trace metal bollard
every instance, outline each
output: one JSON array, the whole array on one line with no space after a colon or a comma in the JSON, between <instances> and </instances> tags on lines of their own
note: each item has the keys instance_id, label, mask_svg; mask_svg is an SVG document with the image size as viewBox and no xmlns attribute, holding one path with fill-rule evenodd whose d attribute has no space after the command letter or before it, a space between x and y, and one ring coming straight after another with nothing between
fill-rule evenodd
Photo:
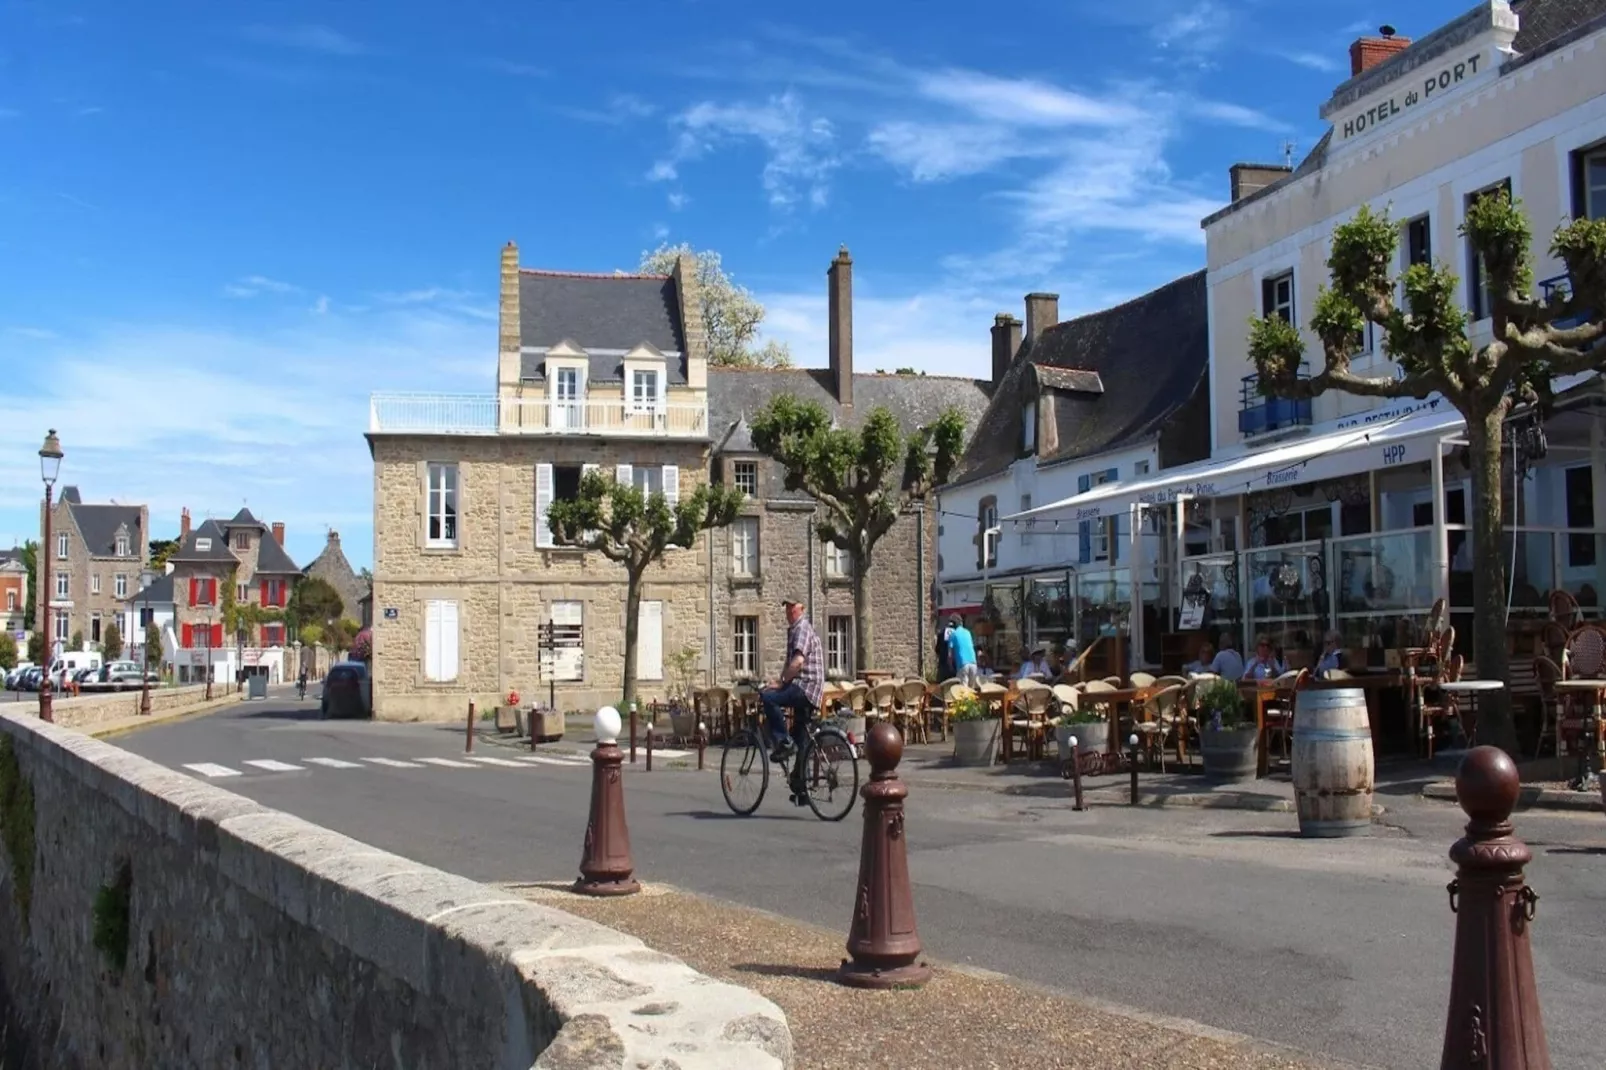
<instances>
[{"instance_id":1,"label":"metal bollard","mask_svg":"<svg viewBox=\"0 0 1606 1070\"><path fill-rule=\"evenodd\" d=\"M1535 982L1529 932L1539 897L1525 883L1523 868L1533 858L1530 848L1516 837L1509 819L1520 793L1519 775L1512 759L1496 747L1478 746L1465 757L1456 778L1457 801L1469 818L1465 835L1449 853L1459 870L1448 886L1450 908L1455 917L1455 939L1449 1002L1441 1064L1442 1070L1477 1067L1481 1070L1549 1070L1551 1065Z\"/></svg>"},{"instance_id":2,"label":"metal bollard","mask_svg":"<svg viewBox=\"0 0 1606 1070\"><path fill-rule=\"evenodd\" d=\"M474 700L469 699L465 738L465 753L471 753L473 748L474 725L476 713Z\"/></svg>"},{"instance_id":3,"label":"metal bollard","mask_svg":"<svg viewBox=\"0 0 1606 1070\"><path fill-rule=\"evenodd\" d=\"M933 970L919 959L922 947L917 931L904 836L905 829L904 800L909 791L895 773L903 752L903 736L887 722L878 722L867 731L865 751L872 770L870 781L862 788L864 827L854 913L847 944L851 959L844 959L837 973L838 982L860 988L918 988L930 980Z\"/></svg>"},{"instance_id":4,"label":"metal bollard","mask_svg":"<svg viewBox=\"0 0 1606 1070\"><path fill-rule=\"evenodd\" d=\"M1134 733L1128 739L1130 771L1130 805L1137 806L1139 802L1138 759L1139 736Z\"/></svg>"},{"instance_id":5,"label":"metal bollard","mask_svg":"<svg viewBox=\"0 0 1606 1070\"><path fill-rule=\"evenodd\" d=\"M707 740L707 723L699 722L697 730L697 768L699 772L704 769Z\"/></svg>"},{"instance_id":6,"label":"metal bollard","mask_svg":"<svg viewBox=\"0 0 1606 1070\"><path fill-rule=\"evenodd\" d=\"M629 713L629 761L633 766L636 762L638 719L637 709L633 701Z\"/></svg>"},{"instance_id":7,"label":"metal bollard","mask_svg":"<svg viewBox=\"0 0 1606 1070\"><path fill-rule=\"evenodd\" d=\"M1080 765L1080 750L1078 738L1072 735L1069 739L1072 780L1074 797L1073 810L1079 812L1086 811Z\"/></svg>"},{"instance_id":8,"label":"metal bollard","mask_svg":"<svg viewBox=\"0 0 1606 1070\"><path fill-rule=\"evenodd\" d=\"M620 768L622 757L617 741L621 725L618 712L610 706L598 711L594 721L597 745L592 753L593 777L589 817L585 835L579 878L571 889L577 893L596 896L622 896L638 892L641 885L634 879Z\"/></svg>"},{"instance_id":9,"label":"metal bollard","mask_svg":"<svg viewBox=\"0 0 1606 1070\"><path fill-rule=\"evenodd\" d=\"M655 729L654 722L649 720L646 726L645 771L650 773L652 770L654 729Z\"/></svg>"}]
</instances>

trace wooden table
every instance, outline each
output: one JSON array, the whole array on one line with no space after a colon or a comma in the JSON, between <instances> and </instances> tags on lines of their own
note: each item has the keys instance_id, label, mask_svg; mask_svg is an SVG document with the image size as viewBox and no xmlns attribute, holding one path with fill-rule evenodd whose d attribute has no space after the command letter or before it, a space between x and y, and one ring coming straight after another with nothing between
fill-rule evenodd
<instances>
[{"instance_id":1,"label":"wooden table","mask_svg":"<svg viewBox=\"0 0 1606 1070\"><path fill-rule=\"evenodd\" d=\"M1159 690L1154 686L1145 687L1118 689L1107 691L1082 692L1080 705L1110 705L1107 753L1119 756L1121 747L1118 710L1120 706L1145 701Z\"/></svg>"},{"instance_id":2,"label":"wooden table","mask_svg":"<svg viewBox=\"0 0 1606 1070\"><path fill-rule=\"evenodd\" d=\"M874 687L883 682L893 679L897 674L888 671L868 670L864 670L859 673L859 677L870 686Z\"/></svg>"},{"instance_id":3,"label":"wooden table","mask_svg":"<svg viewBox=\"0 0 1606 1070\"><path fill-rule=\"evenodd\" d=\"M1279 688L1274 680L1262 681L1238 681L1240 694L1250 698L1254 707L1256 727L1256 778L1265 778L1269 772L1269 756L1266 745L1265 730L1265 705L1279 695Z\"/></svg>"}]
</instances>

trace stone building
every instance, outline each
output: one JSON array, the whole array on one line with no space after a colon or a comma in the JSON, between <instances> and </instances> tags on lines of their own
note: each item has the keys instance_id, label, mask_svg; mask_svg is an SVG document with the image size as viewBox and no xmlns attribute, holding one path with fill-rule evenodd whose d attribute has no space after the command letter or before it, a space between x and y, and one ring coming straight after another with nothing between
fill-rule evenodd
<instances>
[{"instance_id":1,"label":"stone building","mask_svg":"<svg viewBox=\"0 0 1606 1070\"><path fill-rule=\"evenodd\" d=\"M342 615L360 623L367 623L363 617L363 606L370 593L368 584L353 570L343 552L339 532L331 530L327 535L326 544L315 559L303 569L305 577L323 579L339 594L342 601Z\"/></svg>"},{"instance_id":2,"label":"stone building","mask_svg":"<svg viewBox=\"0 0 1606 1070\"><path fill-rule=\"evenodd\" d=\"M37 597L50 600L53 640L64 650L74 634L82 632L83 641L93 647L100 643L104 626L118 620L122 604L135 590L148 557L149 523L146 505L84 504L77 486L66 486L52 506L50 547L41 546L38 573L44 578ZM44 517L41 503L41 531Z\"/></svg>"},{"instance_id":3,"label":"stone building","mask_svg":"<svg viewBox=\"0 0 1606 1070\"><path fill-rule=\"evenodd\" d=\"M781 372L710 369L694 261L684 256L670 275L591 275L521 269L511 242L502 252L497 394L483 397L374 396L368 437L375 466L374 701L378 718L412 719L460 716L469 697L483 705L501 703L510 691L545 698L554 682L560 707L586 708L617 699L622 688L624 571L598 554L556 547L544 519L550 502L574 495L585 470L601 466L619 479L676 501L712 475L751 487L754 501L745 513L765 548L749 552L766 573L734 575L732 534L701 535L690 549L672 551L645 577L639 621L638 680L644 696L735 674L736 630L758 673L778 671L780 636L774 629L783 595L810 601L823 635L851 595L831 574L822 549L806 541L814 504L781 490L779 475L752 453L745 420L778 392L790 391L828 403L845 424L880 403L912 418L952 401L974 417L985 403L985 386L967 381L852 374L850 262L845 251L833 268L832 368ZM884 636L904 631L909 659L905 665L888 646L889 669L915 671L919 660L915 641L935 571L930 533L924 554L916 549L924 521L912 520L884 540L888 590L874 596ZM583 646L541 650L540 625L583 629ZM689 667L692 679L678 679L677 664Z\"/></svg>"},{"instance_id":4,"label":"stone building","mask_svg":"<svg viewBox=\"0 0 1606 1070\"><path fill-rule=\"evenodd\" d=\"M21 645L26 615L25 610L28 597L28 572L21 547L8 550L0 550L0 629L9 634Z\"/></svg>"}]
</instances>

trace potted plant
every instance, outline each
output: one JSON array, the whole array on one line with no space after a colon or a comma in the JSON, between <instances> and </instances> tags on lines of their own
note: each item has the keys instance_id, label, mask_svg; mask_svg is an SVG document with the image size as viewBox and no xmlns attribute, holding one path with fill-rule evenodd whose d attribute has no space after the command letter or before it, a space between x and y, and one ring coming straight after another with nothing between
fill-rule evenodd
<instances>
[{"instance_id":1,"label":"potted plant","mask_svg":"<svg viewBox=\"0 0 1606 1070\"><path fill-rule=\"evenodd\" d=\"M500 733L514 732L518 728L520 697L516 689L510 691L504 702L495 709L495 729Z\"/></svg>"},{"instance_id":2,"label":"potted plant","mask_svg":"<svg viewBox=\"0 0 1606 1070\"><path fill-rule=\"evenodd\" d=\"M954 757L957 765L990 765L996 753L1000 726L999 720L978 697L968 695L951 700L947 716L954 733Z\"/></svg>"},{"instance_id":3,"label":"potted plant","mask_svg":"<svg viewBox=\"0 0 1606 1070\"><path fill-rule=\"evenodd\" d=\"M1109 724L1103 713L1095 709L1076 709L1060 715L1055 721L1055 735L1060 763L1069 761L1071 756L1069 739L1074 736L1077 740L1079 748L1084 752L1105 750L1108 745Z\"/></svg>"},{"instance_id":4,"label":"potted plant","mask_svg":"<svg viewBox=\"0 0 1606 1070\"><path fill-rule=\"evenodd\" d=\"M1214 680L1198 692L1201 751L1205 773L1213 779L1240 780L1253 778L1256 771L1256 755L1257 732L1255 724L1245 719L1242 699L1236 681Z\"/></svg>"}]
</instances>

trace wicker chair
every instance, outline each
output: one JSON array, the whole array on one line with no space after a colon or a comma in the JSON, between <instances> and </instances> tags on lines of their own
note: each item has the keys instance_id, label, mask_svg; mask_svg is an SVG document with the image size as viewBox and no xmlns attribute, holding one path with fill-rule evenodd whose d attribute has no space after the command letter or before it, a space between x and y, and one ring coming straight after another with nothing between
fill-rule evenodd
<instances>
[{"instance_id":1,"label":"wicker chair","mask_svg":"<svg viewBox=\"0 0 1606 1070\"><path fill-rule=\"evenodd\" d=\"M1167 737L1177 732L1179 721L1179 707L1185 689L1183 685L1172 685L1153 694L1144 702L1142 708L1143 720L1133 726L1152 762L1157 762L1161 773L1165 771L1164 751ZM1183 746L1178 735L1178 761L1183 761Z\"/></svg>"},{"instance_id":2,"label":"wicker chair","mask_svg":"<svg viewBox=\"0 0 1606 1070\"><path fill-rule=\"evenodd\" d=\"M1050 708L1054 698L1053 688L1030 681L1022 681L1019 688L1019 701L1004 723L1003 753L1006 763L1012 751L1013 738L1020 737L1025 741L1028 759L1041 758L1046 743Z\"/></svg>"},{"instance_id":3,"label":"wicker chair","mask_svg":"<svg viewBox=\"0 0 1606 1070\"><path fill-rule=\"evenodd\" d=\"M912 742L929 742L929 736L927 719L929 695L925 681L911 679L898 685L898 703L896 707L897 725L906 739Z\"/></svg>"}]
</instances>

